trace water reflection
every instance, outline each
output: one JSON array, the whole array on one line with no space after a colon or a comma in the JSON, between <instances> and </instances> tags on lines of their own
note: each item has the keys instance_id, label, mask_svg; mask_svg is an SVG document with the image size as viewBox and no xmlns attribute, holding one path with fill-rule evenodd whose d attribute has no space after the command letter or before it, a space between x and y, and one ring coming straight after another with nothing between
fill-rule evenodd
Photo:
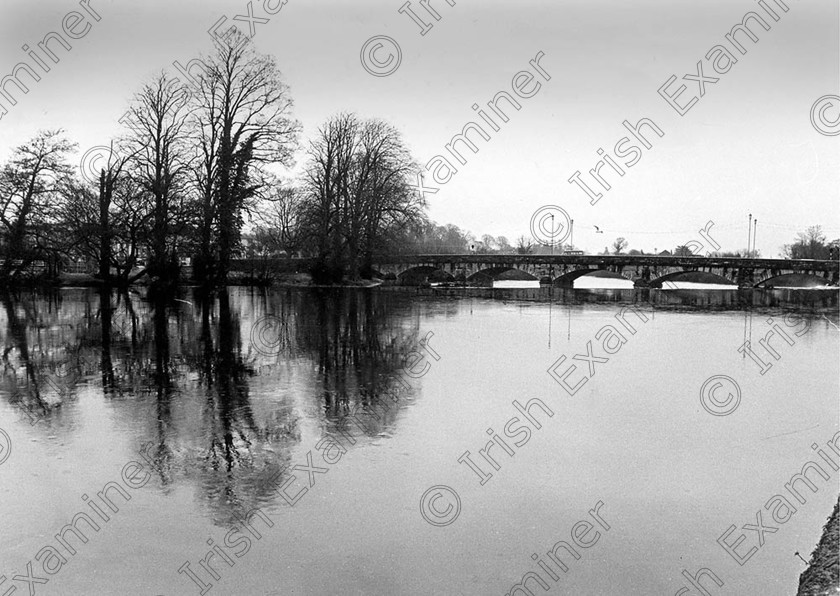
<instances>
[{"instance_id":1,"label":"water reflection","mask_svg":"<svg viewBox=\"0 0 840 596\"><path fill-rule=\"evenodd\" d=\"M418 322L408 317L408 296L362 292L332 292L232 290L211 294L188 290L178 297L74 290L52 293L3 294L4 320L0 326L3 344L2 397L33 423L34 431L66 441L74 432L72 405L84 391L111 405L120 424L134 433L163 490L183 479L198 486L216 524L230 524L240 514L276 498L268 480L290 464L290 450L300 442L303 417L329 433L353 412L373 410L398 381L404 357L418 342ZM380 408L385 414L370 418L364 432L373 437L394 431L398 409Z\"/></svg>"},{"instance_id":2,"label":"water reflection","mask_svg":"<svg viewBox=\"0 0 840 596\"><path fill-rule=\"evenodd\" d=\"M517 578L537 542L535 519L548 531L590 505L593 490L615 511L638 512L623 540L609 536L603 556L637 570L631 581L642 593L659 593L677 561L642 557L653 548L677 553L683 535L662 535L660 527L678 527L715 553L715 531L724 530L743 505L765 497L765 487L748 479L754 461L771 462L785 478L802 466L802 448L836 432L837 291L545 289L381 289L369 291L323 291L234 288L214 295L186 289L174 296L73 290L0 296L0 335L3 345L0 385L0 423L15 442L15 452L1 471L7 487L4 549L18 569L79 506L79 498L111 481L128 460L144 461L153 478L126 507L124 532L98 533L85 554L72 562L84 573L61 575L61 593L110 593L86 589L89 577L124 582L129 592L171 593L193 588L177 569L187 559L197 571L209 537L218 544L255 507L270 513L279 530L266 532L246 563L262 571L259 578L244 577L240 566L224 575L223 593L267 593L281 583L296 593L489 593ZM539 398L557 411L528 452L504 462L490 487L482 486L456 459L468 448L475 454L486 445L487 429L510 417L511 401ZM572 401L561 393L545 369L561 355L580 354L599 328L628 304L641 306L651 319ZM437 482L453 483L463 498L465 515L444 535L424 522L416 510L420 491ZM712 373L728 374L751 389L732 418L712 420L698 402L697 388ZM443 359L421 380L405 375L405 358L431 330ZM288 509L275 489L296 473L288 496L308 486L307 473L297 470L312 452L315 465L330 469L304 503ZM351 456L339 466L325 466L316 444L329 434ZM667 504L680 503L689 490L704 509L693 523ZM140 546L130 565L102 565L130 539ZM816 503L796 519L802 529L822 527L824 512ZM593 578L577 572L566 577L570 593L594 593L582 585ZM758 362L737 350L748 341L774 370L763 376ZM779 359L760 346L776 322L791 336L772 337ZM741 571L744 581L769 583L757 565ZM786 565L787 555L768 553L773 568ZM789 531L784 553L803 547ZM322 573L323 561L338 561L335 573ZM573 472L581 481L569 482L559 471ZM651 490L633 491L639 477ZM216 558L216 569L228 572L228 565Z\"/></svg>"},{"instance_id":3,"label":"water reflection","mask_svg":"<svg viewBox=\"0 0 840 596\"><path fill-rule=\"evenodd\" d=\"M406 354L417 348L421 328L416 304L434 295L425 308L432 313L451 314L465 297L518 303L543 302L570 307L555 324L572 328L572 306L592 303L647 304L658 310L742 310L745 318L745 333L751 334L753 313L779 308L810 312L817 316L837 310L837 291L740 291L575 290L546 287L521 289L374 291L327 291L234 289L211 294L188 289L176 296L149 296L142 292L119 293L83 290L3 295L1 395L36 432L66 440L76 433L77 403L83 393L109 406L119 424L146 453L160 490L169 491L181 481L195 486L215 524L228 525L256 506L276 501L277 473L288 466L304 435L339 434L344 419L357 413L370 413L361 431L371 439L398 432L400 409L411 401L411 394L396 407L384 407L387 396L407 384L399 379ZM546 321L549 344L552 321Z\"/></svg>"},{"instance_id":4,"label":"water reflection","mask_svg":"<svg viewBox=\"0 0 840 596\"><path fill-rule=\"evenodd\" d=\"M778 308L799 310L803 309L829 313L837 311L840 295L836 288L828 290L813 290L782 289L768 290L750 289L702 290L676 289L664 290L644 288L625 289L615 288L566 289L556 287L545 286L537 288L436 288L415 290L417 294L441 297L479 297L503 301L556 303L563 304L604 303L630 304L644 302L655 308L670 310L738 310L756 308Z\"/></svg>"}]
</instances>

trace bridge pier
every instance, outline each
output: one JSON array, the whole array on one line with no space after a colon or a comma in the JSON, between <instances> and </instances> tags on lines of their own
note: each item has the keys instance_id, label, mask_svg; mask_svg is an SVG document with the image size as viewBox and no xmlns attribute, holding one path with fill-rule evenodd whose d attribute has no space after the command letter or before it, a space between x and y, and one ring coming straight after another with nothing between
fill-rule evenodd
<instances>
[{"instance_id":1,"label":"bridge pier","mask_svg":"<svg viewBox=\"0 0 840 596\"><path fill-rule=\"evenodd\" d=\"M754 271L752 268L742 267L738 269L737 278L737 284L739 289L747 289L755 287L754 276Z\"/></svg>"}]
</instances>

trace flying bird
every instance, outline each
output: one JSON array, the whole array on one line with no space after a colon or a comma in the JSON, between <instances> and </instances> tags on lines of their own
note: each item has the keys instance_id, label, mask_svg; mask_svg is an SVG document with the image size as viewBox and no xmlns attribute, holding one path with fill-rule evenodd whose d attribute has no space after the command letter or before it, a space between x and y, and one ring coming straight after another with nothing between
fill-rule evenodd
<instances>
[{"instance_id":1,"label":"flying bird","mask_svg":"<svg viewBox=\"0 0 840 596\"><path fill-rule=\"evenodd\" d=\"M601 234L603 233L598 226L593 226L596 230L596 234L601 233Z\"/></svg>"}]
</instances>

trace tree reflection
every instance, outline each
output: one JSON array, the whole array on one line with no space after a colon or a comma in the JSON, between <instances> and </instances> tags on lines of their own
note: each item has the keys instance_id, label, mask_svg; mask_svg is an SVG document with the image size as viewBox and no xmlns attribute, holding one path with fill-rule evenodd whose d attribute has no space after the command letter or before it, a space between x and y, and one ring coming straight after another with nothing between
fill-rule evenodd
<instances>
[{"instance_id":1,"label":"tree reflection","mask_svg":"<svg viewBox=\"0 0 840 596\"><path fill-rule=\"evenodd\" d=\"M64 408L83 390L91 392L129 432L124 449L136 458L141 445L159 488L167 490L181 480L196 485L216 524L229 525L252 509L276 501L277 472L293 465L293 452L301 442L301 420L306 417L324 432L334 432L345 416L368 412L364 432L371 437L394 430L398 408L383 397L396 388L405 353L417 347L417 321L408 319L407 298L364 291L254 291L233 289L212 294L197 290L178 296L104 290L66 290L59 294L1 295L5 325L0 325L3 343L1 392L4 398L32 410L43 432L59 431L69 438L81 425L74 418L85 416L81 410ZM253 339L256 326L267 318L271 323L257 343ZM62 415L66 423L56 427Z\"/></svg>"},{"instance_id":2,"label":"tree reflection","mask_svg":"<svg viewBox=\"0 0 840 596\"><path fill-rule=\"evenodd\" d=\"M270 416L259 419L255 416L250 397L250 383L255 374L253 367L243 356L240 313L231 306L229 293L225 290L215 294L197 290L193 298L199 309L193 322L199 328L198 339L190 359L197 374L195 393L199 427L196 431L200 441L187 456L186 475L196 479L217 523L224 525L235 525L237 519L252 509L273 500L273 489L266 480L268 473L288 464L290 450L299 439L296 429L285 420Z\"/></svg>"},{"instance_id":3,"label":"tree reflection","mask_svg":"<svg viewBox=\"0 0 840 596\"><path fill-rule=\"evenodd\" d=\"M170 369L169 320L167 314L168 300L162 296L156 296L153 305L154 335L154 369L153 376L154 400L151 410L154 417L153 427L154 435L152 443L153 448L146 452L150 457L152 465L162 485L166 486L173 482L172 470L174 455L171 449L167 444L167 440L171 426L171 398L174 391L173 374Z\"/></svg>"},{"instance_id":4,"label":"tree reflection","mask_svg":"<svg viewBox=\"0 0 840 596\"><path fill-rule=\"evenodd\" d=\"M298 344L317 356L319 369L318 384L328 428L332 429L341 423L341 419L359 409L372 414L368 419L369 435L376 436L393 423L396 410L389 407L389 400L384 396L395 393L398 386L405 386L399 380L405 356L417 347L419 329L416 321L411 324L398 315L398 296L365 291L329 290L313 293L310 300L303 301L301 308L303 317L318 323L298 327ZM373 412L382 413L381 418Z\"/></svg>"},{"instance_id":5,"label":"tree reflection","mask_svg":"<svg viewBox=\"0 0 840 596\"><path fill-rule=\"evenodd\" d=\"M4 393L9 393L12 402L36 420L51 410L51 404L44 394L44 381L30 353L26 322L32 318L31 303L26 300L14 300L8 292L3 292L2 299L7 325L7 330L2 357L3 361L3 385Z\"/></svg>"}]
</instances>

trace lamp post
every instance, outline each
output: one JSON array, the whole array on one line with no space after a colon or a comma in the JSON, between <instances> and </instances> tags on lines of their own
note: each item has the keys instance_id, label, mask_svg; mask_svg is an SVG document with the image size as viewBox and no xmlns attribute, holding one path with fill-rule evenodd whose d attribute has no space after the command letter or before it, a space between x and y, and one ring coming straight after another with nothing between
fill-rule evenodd
<instances>
[{"instance_id":1,"label":"lamp post","mask_svg":"<svg viewBox=\"0 0 840 596\"><path fill-rule=\"evenodd\" d=\"M749 256L751 243L751 239L752 219L752 215L750 212L749 216L748 225L748 233L747 256Z\"/></svg>"},{"instance_id":2,"label":"lamp post","mask_svg":"<svg viewBox=\"0 0 840 596\"><path fill-rule=\"evenodd\" d=\"M570 221L571 228L570 226L570 242L571 250L574 250L573 234L574 226L574 221L572 218Z\"/></svg>"},{"instance_id":3,"label":"lamp post","mask_svg":"<svg viewBox=\"0 0 840 596\"><path fill-rule=\"evenodd\" d=\"M754 259L756 256L756 244L757 222L757 218L756 218L753 223L753 248L752 255Z\"/></svg>"},{"instance_id":4,"label":"lamp post","mask_svg":"<svg viewBox=\"0 0 840 596\"><path fill-rule=\"evenodd\" d=\"M552 231L550 249L551 253L550 251L551 256L553 256L553 247L554 241L553 243L555 229L554 224L555 217L553 213L550 214L550 215L552 222L551 227Z\"/></svg>"},{"instance_id":5,"label":"lamp post","mask_svg":"<svg viewBox=\"0 0 840 596\"><path fill-rule=\"evenodd\" d=\"M551 285L553 282L553 255L554 233L555 229L554 224L554 220L555 218L554 213L551 213L552 225L551 230L552 228L551 245L550 254L551 256L549 268L549 284Z\"/></svg>"}]
</instances>

